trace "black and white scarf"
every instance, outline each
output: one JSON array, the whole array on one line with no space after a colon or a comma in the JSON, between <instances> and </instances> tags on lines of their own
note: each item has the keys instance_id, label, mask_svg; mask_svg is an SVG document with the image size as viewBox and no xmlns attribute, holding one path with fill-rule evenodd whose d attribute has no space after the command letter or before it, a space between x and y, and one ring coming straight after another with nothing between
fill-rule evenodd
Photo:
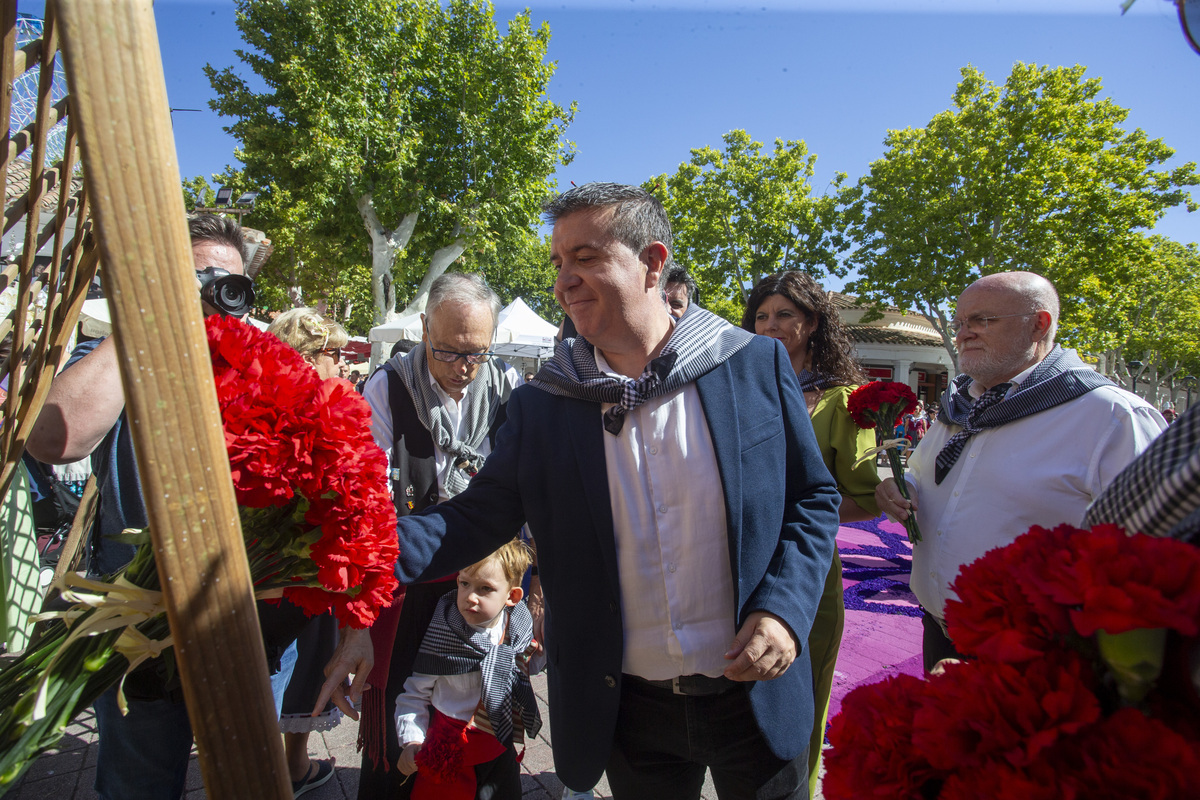
<instances>
[{"instance_id":1,"label":"black and white scarf","mask_svg":"<svg viewBox=\"0 0 1200 800\"><path fill-rule=\"evenodd\" d=\"M936 458L935 483L940 484L949 473L963 451L969 437L986 429L997 427L1040 412L1074 399L1102 386L1115 385L1112 381L1085 365L1074 352L1055 345L1051 351L1020 384L1016 392L1004 398L1007 387L993 387L996 391L984 402L984 397L974 400L967 391L973 381L968 375L959 374L941 397L939 421L961 425L964 429L950 438ZM978 412L971 414L977 402L980 407Z\"/></svg>"},{"instance_id":2,"label":"black and white scarf","mask_svg":"<svg viewBox=\"0 0 1200 800\"><path fill-rule=\"evenodd\" d=\"M797 374L797 378L800 384L801 391L806 392L826 389L839 384L830 376L803 368Z\"/></svg>"},{"instance_id":3,"label":"black and white scarf","mask_svg":"<svg viewBox=\"0 0 1200 800\"><path fill-rule=\"evenodd\" d=\"M452 497L464 490L472 477L481 467L485 459L477 450L488 434L499 406L507 400L512 387L505 378L503 364L494 358L480 365L477 375L464 393L463 414L467 425L463 439L457 439L449 414L432 384L424 345L419 345L407 354L394 356L388 363L401 378L413 401L420 422L430 433L436 446L447 456L452 465L444 487L448 496Z\"/></svg>"},{"instance_id":4,"label":"black and white scarf","mask_svg":"<svg viewBox=\"0 0 1200 800\"><path fill-rule=\"evenodd\" d=\"M451 590L439 600L414 662L413 671L431 675L460 675L479 669L482 677L481 701L497 738L506 745L513 743L513 704L519 711L526 736L533 737L540 731L541 719L528 675L517 661L531 645L533 634L533 621L527 606L522 601L504 610L507 619L498 624L506 625L503 641L493 646L488 630L478 631L468 625L457 607L457 590Z\"/></svg>"},{"instance_id":5,"label":"black and white scarf","mask_svg":"<svg viewBox=\"0 0 1200 800\"><path fill-rule=\"evenodd\" d=\"M754 335L731 325L721 318L694 305L675 324L674 330L660 354L649 363L637 380L602 374L596 364L594 346L581 336L558 343L554 357L534 377L531 384L552 394L595 402L617 404L604 413L604 427L610 434L618 435L622 429L626 414L652 398L667 394L703 376L727 360L751 341Z\"/></svg>"}]
</instances>

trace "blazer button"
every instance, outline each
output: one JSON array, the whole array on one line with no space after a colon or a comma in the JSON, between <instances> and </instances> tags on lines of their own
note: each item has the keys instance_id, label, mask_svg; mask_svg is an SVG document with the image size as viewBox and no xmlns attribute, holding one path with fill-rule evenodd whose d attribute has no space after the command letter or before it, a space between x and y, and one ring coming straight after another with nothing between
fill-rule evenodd
<instances>
[{"instance_id":1,"label":"blazer button","mask_svg":"<svg viewBox=\"0 0 1200 800\"><path fill-rule=\"evenodd\" d=\"M616 684L616 679L611 675L606 675L604 679L605 685L609 688L615 688Z\"/></svg>"}]
</instances>

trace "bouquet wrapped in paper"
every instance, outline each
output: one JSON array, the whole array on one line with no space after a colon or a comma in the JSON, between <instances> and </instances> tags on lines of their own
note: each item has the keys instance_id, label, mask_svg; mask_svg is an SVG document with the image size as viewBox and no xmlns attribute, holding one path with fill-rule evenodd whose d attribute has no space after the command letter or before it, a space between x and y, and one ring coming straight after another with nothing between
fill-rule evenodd
<instances>
[{"instance_id":1,"label":"bouquet wrapped in paper","mask_svg":"<svg viewBox=\"0 0 1200 800\"><path fill-rule=\"evenodd\" d=\"M274 337L232 318L215 316L205 322L247 557L258 597L284 597L313 616L330 610L344 626L367 628L398 588L393 569L398 555L395 512L386 484L386 458L370 437L370 408L345 380L322 380L300 355ZM132 562L120 573L100 581L69 575L58 588L71 609L44 615L46 628L37 643L0 670L0 796L35 758L56 742L71 719L148 658L170 657L171 642L152 548L145 532L127 533L140 546Z\"/></svg>"},{"instance_id":2,"label":"bouquet wrapped in paper","mask_svg":"<svg viewBox=\"0 0 1200 800\"><path fill-rule=\"evenodd\" d=\"M831 726L824 794L829 799L875 797L952 800L1019 797L1036 799L1179 798L1200 796L1200 699L1187 671L1187 655L1200 633L1200 549L1174 540L1129 535L1109 524L1082 531L1066 525L1050 530L1035 527L1007 547L994 550L961 570L953 586L959 598L947 603L946 620L953 643L969 660L945 663L927 681L903 674L849 693Z\"/></svg>"}]
</instances>

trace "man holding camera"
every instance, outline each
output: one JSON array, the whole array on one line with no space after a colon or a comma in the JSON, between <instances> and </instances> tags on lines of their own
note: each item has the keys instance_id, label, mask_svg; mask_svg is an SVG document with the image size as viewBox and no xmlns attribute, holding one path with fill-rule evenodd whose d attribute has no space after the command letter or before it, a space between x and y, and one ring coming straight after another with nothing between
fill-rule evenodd
<instances>
[{"instance_id":1,"label":"man holding camera","mask_svg":"<svg viewBox=\"0 0 1200 800\"><path fill-rule=\"evenodd\" d=\"M124 411L124 395L113 338L80 343L64 371L55 377L45 405L29 437L27 449L36 459L53 464L69 463L90 455L98 486L99 506L90 541L90 575L108 575L123 568L133 558L135 546L109 539L127 528L143 529L148 524L130 431ZM154 691L156 676L133 673L127 678L128 714L121 715L113 688L95 703L100 743L95 789L101 798L179 798L182 794L193 736L184 703L160 685ZM205 214L188 219L197 277L206 316L219 313L241 317L248 313L254 299L252 284L244 276L244 240L240 225L232 219Z\"/></svg>"}]
</instances>

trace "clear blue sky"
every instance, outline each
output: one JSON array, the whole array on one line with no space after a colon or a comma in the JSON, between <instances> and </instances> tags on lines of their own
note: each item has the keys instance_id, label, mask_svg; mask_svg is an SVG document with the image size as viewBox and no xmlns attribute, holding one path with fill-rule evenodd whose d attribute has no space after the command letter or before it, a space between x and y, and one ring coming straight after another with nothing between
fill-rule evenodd
<instances>
[{"instance_id":1,"label":"clear blue sky","mask_svg":"<svg viewBox=\"0 0 1200 800\"><path fill-rule=\"evenodd\" d=\"M535 19L548 21L552 29L551 56L559 65L549 93L557 103L578 102L578 113L567 135L578 146L575 161L557 173L560 186L597 180L638 183L654 175L674 171L694 147L719 144L722 133L743 127L757 140L804 139L818 158L817 191L839 170L856 180L882 152L886 129L922 126L948 106L962 66L970 63L1001 84L1017 60L1053 66L1082 64L1103 81L1105 94L1131 111L1125 127L1139 127L1177 150L1171 165L1200 159L1200 57L1186 46L1171 2L1139 0L1127 16L1120 16L1118 0L756 0L573 0L518 2L496 1L500 24L528 5ZM212 92L200 69L206 63L250 73L233 55L240 42L230 0L156 0L155 9L171 106L203 109L202 113L176 112L174 118L182 175L212 174L233 161L234 140L221 130L228 122L207 108ZM1183 242L1200 241L1200 214L1176 210L1162 221L1156 231Z\"/></svg>"}]
</instances>

